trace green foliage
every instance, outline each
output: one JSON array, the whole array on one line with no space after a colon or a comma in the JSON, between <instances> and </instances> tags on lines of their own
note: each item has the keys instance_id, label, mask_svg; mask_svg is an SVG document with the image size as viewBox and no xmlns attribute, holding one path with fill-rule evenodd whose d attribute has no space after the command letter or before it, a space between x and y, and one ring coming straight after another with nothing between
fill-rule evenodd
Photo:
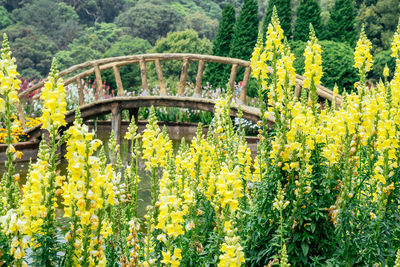
<instances>
[{"instance_id":1,"label":"green foliage","mask_svg":"<svg viewBox=\"0 0 400 267\"><path fill-rule=\"evenodd\" d=\"M258 11L258 6L256 0L245 0L237 21L236 23L230 51L230 57L242 59L246 60L250 60L253 49L257 40L259 22L257 13Z\"/></svg>"},{"instance_id":2,"label":"green foliage","mask_svg":"<svg viewBox=\"0 0 400 267\"><path fill-rule=\"evenodd\" d=\"M118 15L124 5L125 0L82 0L78 1L74 0L62 0L74 8L78 14L81 21L90 25L95 24L101 22L113 22L114 18Z\"/></svg>"},{"instance_id":3,"label":"green foliage","mask_svg":"<svg viewBox=\"0 0 400 267\"><path fill-rule=\"evenodd\" d=\"M292 14L291 1L289 0L270 0L268 3L268 7L265 14L263 25L263 33L265 34L268 28L268 26L271 21L272 13L274 5L276 7L281 26L284 32L286 37L290 39L292 35Z\"/></svg>"},{"instance_id":4,"label":"green foliage","mask_svg":"<svg viewBox=\"0 0 400 267\"><path fill-rule=\"evenodd\" d=\"M330 40L338 42L345 42L352 46L355 44L357 37L357 33L355 30L355 19L354 0L336 0L334 5L330 13L330 18L327 24L326 28L325 37Z\"/></svg>"},{"instance_id":5,"label":"green foliage","mask_svg":"<svg viewBox=\"0 0 400 267\"><path fill-rule=\"evenodd\" d=\"M400 6L398 0L380 0L375 3L371 3L367 4L365 3L361 4L356 20L358 28L364 25L365 32L373 44L373 48L377 51L388 49L390 48L390 44L392 40L393 33L396 29L399 17L400 11Z\"/></svg>"},{"instance_id":6,"label":"green foliage","mask_svg":"<svg viewBox=\"0 0 400 267\"><path fill-rule=\"evenodd\" d=\"M0 6L0 29L6 28L8 26L12 24L12 20L10 18L8 11L2 6Z\"/></svg>"},{"instance_id":7,"label":"green foliage","mask_svg":"<svg viewBox=\"0 0 400 267\"><path fill-rule=\"evenodd\" d=\"M373 59L373 65L372 72L370 77L373 81L378 82L379 77L382 77L384 67L387 65L390 71L390 73L389 77L392 77L394 73L396 64L395 60L392 56L391 58L392 51L390 50L385 50L376 54Z\"/></svg>"},{"instance_id":8,"label":"green foliage","mask_svg":"<svg viewBox=\"0 0 400 267\"><path fill-rule=\"evenodd\" d=\"M204 38L204 37L210 40L214 40L216 34L218 22L217 20L210 19L209 17L202 13L197 13L189 14L185 17L185 27L188 29L192 29L198 32L200 38Z\"/></svg>"},{"instance_id":9,"label":"green foliage","mask_svg":"<svg viewBox=\"0 0 400 267\"><path fill-rule=\"evenodd\" d=\"M107 50L111 48L112 44L119 41L122 35L122 31L114 24L110 23L100 23L92 27L86 28L80 37L73 40L66 51L61 51L56 54L56 59L57 57L59 63L60 69L66 68L76 64L82 63L86 61L101 58L105 54Z\"/></svg>"},{"instance_id":10,"label":"green foliage","mask_svg":"<svg viewBox=\"0 0 400 267\"><path fill-rule=\"evenodd\" d=\"M322 31L321 18L321 9L318 3L314 0L302 0L297 10L297 17L296 22L295 29L293 33L293 39L297 41L297 40L302 41L308 41L310 29L309 25L312 24L316 35L319 38Z\"/></svg>"},{"instance_id":11,"label":"green foliage","mask_svg":"<svg viewBox=\"0 0 400 267\"><path fill-rule=\"evenodd\" d=\"M111 57L129 55L140 54L144 54L152 47L148 41L143 39L137 38L133 38L129 36L124 36L117 42L113 43L109 49L105 53L102 57ZM138 64L133 64L131 65L123 66L119 68L122 82L125 89L129 90L129 88L136 87L141 85L140 72ZM109 70L102 73L103 79L110 85L111 89L116 89L115 77L112 70Z\"/></svg>"},{"instance_id":12,"label":"green foliage","mask_svg":"<svg viewBox=\"0 0 400 267\"><path fill-rule=\"evenodd\" d=\"M1 31L1 36L5 31L9 38L11 44L11 48L18 63L20 73L23 77L30 78L43 77L48 74L49 67L51 64L52 58L56 51L56 46L54 42L46 36L39 34L34 28L20 25L12 25Z\"/></svg>"},{"instance_id":13,"label":"green foliage","mask_svg":"<svg viewBox=\"0 0 400 267\"><path fill-rule=\"evenodd\" d=\"M194 30L185 30L187 31L176 32L170 33L164 38L159 39L156 44L149 52L156 53L189 53L206 54L210 54L212 49L212 45L210 41L204 37L202 40ZM179 79L179 74L181 70L182 66L182 62L162 62L163 71L164 77L166 77L175 80ZM188 80L194 80L196 73L196 63L192 62L189 66L188 75ZM154 74L154 68L152 68L153 72Z\"/></svg>"},{"instance_id":14,"label":"green foliage","mask_svg":"<svg viewBox=\"0 0 400 267\"><path fill-rule=\"evenodd\" d=\"M182 21L182 17L176 10L169 6L164 4L162 5L158 5L150 3L144 3L144 4L133 7L119 15L115 21L118 26L123 27L127 34L148 40L153 45L160 37L164 37L167 33L178 29Z\"/></svg>"},{"instance_id":15,"label":"green foliage","mask_svg":"<svg viewBox=\"0 0 400 267\"><path fill-rule=\"evenodd\" d=\"M19 9L15 9L12 13L14 20L23 25L29 25L35 28L39 33L47 36L55 42L59 48L66 48L69 43L79 34L79 20L78 16L72 7L64 3L58 3L57 1L49 0L38 0L26 5Z\"/></svg>"},{"instance_id":16,"label":"green foliage","mask_svg":"<svg viewBox=\"0 0 400 267\"><path fill-rule=\"evenodd\" d=\"M322 48L322 59L323 75L321 81L322 85L332 89L336 82L340 90L345 89L349 91L353 88L354 84L357 80L357 73L354 67L353 50L348 44L324 40L319 42ZM302 75L304 71L304 50L306 46L305 42L298 41L294 42L291 42L292 51L297 59L294 62L294 66L298 74Z\"/></svg>"},{"instance_id":17,"label":"green foliage","mask_svg":"<svg viewBox=\"0 0 400 267\"><path fill-rule=\"evenodd\" d=\"M133 38L130 36L122 36L120 40L116 42L111 44L110 48L105 52L104 57L111 57L127 55L140 54L144 54L148 50L152 48L152 47L148 41L137 37Z\"/></svg>"},{"instance_id":18,"label":"green foliage","mask_svg":"<svg viewBox=\"0 0 400 267\"><path fill-rule=\"evenodd\" d=\"M10 12L13 10L22 6L26 3L32 1L30 0L0 0L0 5L4 7Z\"/></svg>"},{"instance_id":19,"label":"green foliage","mask_svg":"<svg viewBox=\"0 0 400 267\"><path fill-rule=\"evenodd\" d=\"M231 5L226 5L222 13L222 19L219 26L217 36L213 43L213 55L225 57L229 56L231 43L234 32L234 27L236 19L235 16L235 8ZM208 81L212 86L217 87L225 86L228 81L229 67L225 66L221 64L213 63L209 63L205 72L204 81Z\"/></svg>"}]
</instances>

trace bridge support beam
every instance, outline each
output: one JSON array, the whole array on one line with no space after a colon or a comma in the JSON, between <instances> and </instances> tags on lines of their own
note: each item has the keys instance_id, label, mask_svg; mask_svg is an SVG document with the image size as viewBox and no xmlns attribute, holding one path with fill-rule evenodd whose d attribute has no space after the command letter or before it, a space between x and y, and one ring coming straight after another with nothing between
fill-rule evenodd
<instances>
[{"instance_id":1,"label":"bridge support beam","mask_svg":"<svg viewBox=\"0 0 400 267\"><path fill-rule=\"evenodd\" d=\"M116 139L117 144L119 145L121 140L121 111L119 105L117 104L112 107L112 130Z\"/></svg>"}]
</instances>

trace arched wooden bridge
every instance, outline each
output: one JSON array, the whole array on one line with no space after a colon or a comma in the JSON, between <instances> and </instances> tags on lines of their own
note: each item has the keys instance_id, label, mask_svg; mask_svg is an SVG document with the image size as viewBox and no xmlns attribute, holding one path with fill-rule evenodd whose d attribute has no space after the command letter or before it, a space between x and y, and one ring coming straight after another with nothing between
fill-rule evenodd
<instances>
[{"instance_id":1,"label":"arched wooden bridge","mask_svg":"<svg viewBox=\"0 0 400 267\"><path fill-rule=\"evenodd\" d=\"M232 108L232 116L236 115L239 103L243 112L243 117L252 121L258 121L261 113L257 108L246 106L247 89L251 73L250 62L238 59L206 55L192 54L145 54L108 58L90 61L73 66L59 73L64 79L65 86L76 83L79 95L79 104L83 119L88 120L104 114L112 114L112 126L118 138L120 134L121 120L121 112L128 109L130 114L136 116L140 107L159 106L188 108L209 111L214 111L215 99L202 98L201 94L204 69L207 62L231 65L231 72L227 88L234 88L238 68L244 68L244 78L239 96ZM82 80L89 75L95 74L97 87L102 95L104 95L103 85L101 72L112 68L117 88L117 96L107 99L98 100L92 103L85 103ZM118 67L139 63L142 86L142 92L140 96L127 96L125 92ZM162 61L173 61L182 61L182 67L176 96L168 95L161 64ZM160 89L160 95L151 96L148 81L146 66L146 62L154 62ZM188 74L189 62L198 62L198 68L193 96L185 96L185 88ZM40 91L44 84L44 80L19 94L20 100L29 94L38 91L34 98L40 97ZM40 125L26 130L31 140L39 139L42 133ZM331 101L333 97L332 91L319 85L317 92L320 97ZM297 75L296 80L295 95L299 97L303 85L304 77ZM75 115L73 110L67 114L67 123L72 123ZM23 126L25 125L22 107L18 107L20 120ZM269 123L274 123L274 118L269 118Z\"/></svg>"}]
</instances>

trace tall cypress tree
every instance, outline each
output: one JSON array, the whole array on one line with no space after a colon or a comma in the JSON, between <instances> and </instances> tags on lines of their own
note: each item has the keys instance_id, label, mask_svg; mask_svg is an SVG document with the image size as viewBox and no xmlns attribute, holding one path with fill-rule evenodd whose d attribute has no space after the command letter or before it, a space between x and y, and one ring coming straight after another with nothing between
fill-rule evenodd
<instances>
[{"instance_id":1,"label":"tall cypress tree","mask_svg":"<svg viewBox=\"0 0 400 267\"><path fill-rule=\"evenodd\" d=\"M355 29L355 19L354 0L336 0L335 4L330 13L330 18L327 24L325 36L332 41L345 42L352 46L355 44L357 36Z\"/></svg>"},{"instance_id":2,"label":"tall cypress tree","mask_svg":"<svg viewBox=\"0 0 400 267\"><path fill-rule=\"evenodd\" d=\"M231 44L230 57L235 58L246 60L250 60L253 51L257 40L259 29L258 8L258 4L257 0L244 0L242 8L237 21L235 25L235 29L233 39ZM236 81L241 81L243 78L244 68L239 68ZM225 78L226 82L230 78L228 72Z\"/></svg>"},{"instance_id":3,"label":"tall cypress tree","mask_svg":"<svg viewBox=\"0 0 400 267\"><path fill-rule=\"evenodd\" d=\"M225 57L228 57L230 54L231 43L232 41L236 19L236 15L235 8L230 4L225 6L222 12L222 18L220 22L216 38L213 43L213 55ZM226 83L225 79L229 70L227 68L224 64L212 63L208 63L204 76L204 79L209 82L213 86L224 86Z\"/></svg>"},{"instance_id":4,"label":"tall cypress tree","mask_svg":"<svg viewBox=\"0 0 400 267\"><path fill-rule=\"evenodd\" d=\"M264 36L268 28L268 26L271 21L272 14L274 5L276 7L278 16L280 21L280 23L285 35L288 39L291 38L292 34L292 17L291 0L269 0L264 19L263 30L263 32ZM308 25L307 28L308 30Z\"/></svg>"},{"instance_id":5,"label":"tall cypress tree","mask_svg":"<svg viewBox=\"0 0 400 267\"><path fill-rule=\"evenodd\" d=\"M307 41L309 34L309 25L312 24L316 35L319 39L322 30L321 23L321 9L318 3L314 0L302 0L297 10L297 17L296 21L295 28L293 35L294 40Z\"/></svg>"},{"instance_id":6,"label":"tall cypress tree","mask_svg":"<svg viewBox=\"0 0 400 267\"><path fill-rule=\"evenodd\" d=\"M257 0L244 0L243 6L238 19L235 25L235 28L233 38L231 45L230 56L234 58L237 58L245 60L250 60L253 50L257 40L259 23L258 16L258 7Z\"/></svg>"}]
</instances>

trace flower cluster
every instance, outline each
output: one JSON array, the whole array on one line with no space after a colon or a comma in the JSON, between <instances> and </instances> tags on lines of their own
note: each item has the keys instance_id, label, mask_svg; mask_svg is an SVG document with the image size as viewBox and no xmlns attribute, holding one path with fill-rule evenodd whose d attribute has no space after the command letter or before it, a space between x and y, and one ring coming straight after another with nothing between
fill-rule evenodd
<instances>
[{"instance_id":1,"label":"flower cluster","mask_svg":"<svg viewBox=\"0 0 400 267\"><path fill-rule=\"evenodd\" d=\"M73 248L68 259L70 263L93 266L97 265L102 266L106 266L106 260L104 252L104 239L108 237L112 232L110 223L104 218L107 207L114 204L113 175L113 171L111 165L104 166L99 157L94 154L101 145L101 141L94 139L94 133L89 132L88 127L82 124L78 116L73 126L66 132L69 136L67 143L67 153L65 157L68 161L68 181L62 187L63 192L65 217L71 218L70 229L66 236L66 240Z\"/></svg>"},{"instance_id":2,"label":"flower cluster","mask_svg":"<svg viewBox=\"0 0 400 267\"><path fill-rule=\"evenodd\" d=\"M66 125L65 118L66 111L65 91L62 79L58 77L58 72L56 68L56 62L54 59L51 71L42 91L41 99L45 101L44 102L41 120L43 124L42 128L49 130L53 127L57 129L62 126Z\"/></svg>"}]
</instances>

